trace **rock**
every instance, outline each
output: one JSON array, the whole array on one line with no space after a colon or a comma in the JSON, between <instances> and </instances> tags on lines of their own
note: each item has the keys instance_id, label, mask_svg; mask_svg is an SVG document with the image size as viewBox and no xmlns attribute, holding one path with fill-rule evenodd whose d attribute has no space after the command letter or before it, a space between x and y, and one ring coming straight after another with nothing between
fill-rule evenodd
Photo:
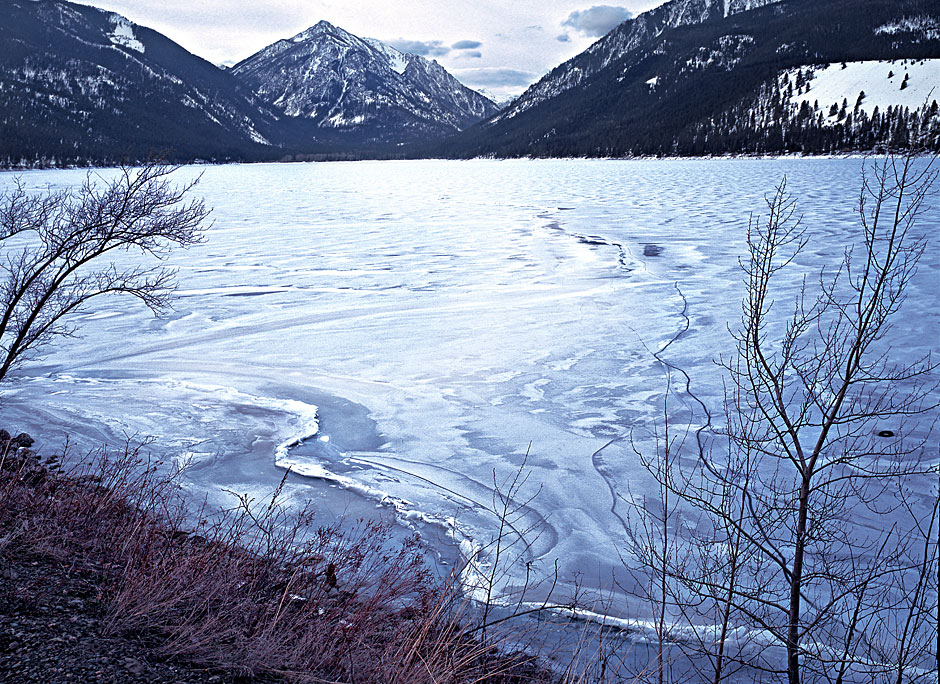
<instances>
[{"instance_id":1,"label":"rock","mask_svg":"<svg viewBox=\"0 0 940 684\"><path fill-rule=\"evenodd\" d=\"M128 657L124 659L124 665L127 670L133 674L142 674L148 670L146 666L142 661Z\"/></svg>"},{"instance_id":2,"label":"rock","mask_svg":"<svg viewBox=\"0 0 940 684\"><path fill-rule=\"evenodd\" d=\"M327 591L333 588L337 587L336 567L334 563L329 563L326 571L325 582L327 587Z\"/></svg>"},{"instance_id":3,"label":"rock","mask_svg":"<svg viewBox=\"0 0 940 684\"><path fill-rule=\"evenodd\" d=\"M25 433L21 433L14 438L13 438L11 443L20 447L29 448L36 442L29 434Z\"/></svg>"},{"instance_id":4,"label":"rock","mask_svg":"<svg viewBox=\"0 0 940 684\"><path fill-rule=\"evenodd\" d=\"M4 429L0 429L0 443L10 442L11 436L9 432Z\"/></svg>"}]
</instances>

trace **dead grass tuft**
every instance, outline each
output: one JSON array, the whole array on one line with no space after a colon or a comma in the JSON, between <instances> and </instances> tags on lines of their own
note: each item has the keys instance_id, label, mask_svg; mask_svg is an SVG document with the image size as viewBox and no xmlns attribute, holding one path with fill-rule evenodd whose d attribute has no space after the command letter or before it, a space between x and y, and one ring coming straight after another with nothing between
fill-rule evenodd
<instances>
[{"instance_id":1,"label":"dead grass tuft","mask_svg":"<svg viewBox=\"0 0 940 684\"><path fill-rule=\"evenodd\" d=\"M531 655L504 653L505 639L490 639L485 646L473 636L475 627L455 582L434 581L415 538L393 545L389 526L366 521L347 526L317 526L312 510L296 512L282 504L280 490L262 503L243 497L228 511L188 508L179 493L179 473L168 473L130 446L117 453L103 451L65 469L54 457L41 462L31 451L8 446L0 457L0 554L22 554L54 558L93 575L107 611L105 623L110 633L139 638L163 657L242 675L275 675L295 682L377 684L502 684L556 681Z\"/></svg>"}]
</instances>

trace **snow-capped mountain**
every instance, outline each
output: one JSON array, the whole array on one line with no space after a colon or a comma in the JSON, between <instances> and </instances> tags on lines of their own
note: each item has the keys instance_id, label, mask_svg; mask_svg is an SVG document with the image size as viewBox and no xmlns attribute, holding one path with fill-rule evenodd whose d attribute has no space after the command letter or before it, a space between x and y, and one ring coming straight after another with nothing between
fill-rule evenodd
<instances>
[{"instance_id":1,"label":"snow-capped mountain","mask_svg":"<svg viewBox=\"0 0 940 684\"><path fill-rule=\"evenodd\" d=\"M560 66L501 113L462 134L447 150L448 155L545 156L698 155L702 154L807 152L818 153L872 149L885 145L917 144L940 149L940 9L940 0L729 0L676 0L622 24L582 54Z\"/></svg>"},{"instance_id":2,"label":"snow-capped mountain","mask_svg":"<svg viewBox=\"0 0 940 684\"><path fill-rule=\"evenodd\" d=\"M0 0L3 17L0 33L0 163L75 163L145 157L154 151L180 158L248 158L266 154L276 137L274 113L238 80L154 31L134 24L120 15L60 0Z\"/></svg>"},{"instance_id":3,"label":"snow-capped mountain","mask_svg":"<svg viewBox=\"0 0 940 684\"><path fill-rule=\"evenodd\" d=\"M325 21L321 22L290 39L280 40L234 66L231 71L264 100L288 116L309 120L322 129L363 132L372 129L376 138L390 140L405 139L430 132L453 133L495 113L498 109L490 100L461 84L437 63L416 55L406 54L377 40L360 38Z\"/></svg>"},{"instance_id":4,"label":"snow-capped mountain","mask_svg":"<svg viewBox=\"0 0 940 684\"><path fill-rule=\"evenodd\" d=\"M559 66L501 113L489 99L463 86L435 62L401 52L377 40L359 38L324 21L291 39L277 42L227 71L196 57L161 34L109 12L60 0L0 0L0 165L106 163L164 153L174 159L292 159L446 155L540 156L824 152L870 149L915 141L940 150L940 17L940 0L674 0L620 25L580 55Z\"/></svg>"},{"instance_id":5,"label":"snow-capped mountain","mask_svg":"<svg viewBox=\"0 0 940 684\"><path fill-rule=\"evenodd\" d=\"M668 29L701 23L718 18L723 18L780 1L778 0L673 0L622 23L592 45L585 51L557 67L539 81L531 86L511 105L499 115L509 118L586 81L592 76L646 42L657 37Z\"/></svg>"}]
</instances>

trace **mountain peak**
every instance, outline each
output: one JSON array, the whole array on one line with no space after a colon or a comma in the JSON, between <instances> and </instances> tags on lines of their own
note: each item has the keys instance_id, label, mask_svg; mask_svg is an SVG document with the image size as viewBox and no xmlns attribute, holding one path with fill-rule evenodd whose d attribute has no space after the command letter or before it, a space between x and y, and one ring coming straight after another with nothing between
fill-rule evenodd
<instances>
[{"instance_id":1,"label":"mountain peak","mask_svg":"<svg viewBox=\"0 0 940 684\"><path fill-rule=\"evenodd\" d=\"M261 98L291 117L311 121L318 127L332 130L363 131L375 126L385 130L404 130L408 136L452 133L495 113L496 106L485 97L461 84L438 64L414 55L407 55L376 39L360 38L326 21L320 22L291 39L278 41L233 67L233 73L256 91Z\"/></svg>"},{"instance_id":2,"label":"mountain peak","mask_svg":"<svg viewBox=\"0 0 940 684\"><path fill-rule=\"evenodd\" d=\"M319 39L325 36L330 36L347 41L356 37L326 20L321 20L314 25L290 39L290 43L300 43L308 41L312 39Z\"/></svg>"}]
</instances>

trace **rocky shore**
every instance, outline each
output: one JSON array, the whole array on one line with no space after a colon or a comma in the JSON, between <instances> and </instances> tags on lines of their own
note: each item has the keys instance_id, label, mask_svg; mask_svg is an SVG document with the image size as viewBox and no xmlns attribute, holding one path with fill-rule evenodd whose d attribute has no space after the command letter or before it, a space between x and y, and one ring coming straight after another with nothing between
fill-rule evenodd
<instances>
[{"instance_id":1,"label":"rocky shore","mask_svg":"<svg viewBox=\"0 0 940 684\"><path fill-rule=\"evenodd\" d=\"M8 684L86 682L125 684L233 684L289 682L319 682L369 684L413 684L486 682L492 684L550 683L558 680L531 652L507 653L508 636L491 630L486 643L479 640L479 618L455 586L432 578L417 542L396 547L384 528L370 521L345 527L317 527L310 512L297 513L278 504L277 491L267 503L244 499L229 512L188 511L179 494L178 478L133 449L68 459L68 468L55 456L41 457L32 450L33 438L0 430L0 681Z\"/></svg>"},{"instance_id":2,"label":"rocky shore","mask_svg":"<svg viewBox=\"0 0 940 684\"><path fill-rule=\"evenodd\" d=\"M206 668L168 661L156 652L155 644L142 640L109 635L103 623L108 606L98 589L102 575L93 569L76 569L68 562L38 556L10 557L6 554L0 561L0 680L8 684L108 683L113 684L243 684L281 681L272 677L240 677Z\"/></svg>"},{"instance_id":3,"label":"rocky shore","mask_svg":"<svg viewBox=\"0 0 940 684\"><path fill-rule=\"evenodd\" d=\"M15 538L22 532L5 519L0 536L0 680L9 684L59 684L67 682L129 684L237 684L278 682L280 677L243 677L181 662L173 662L159 654L158 645L152 641L110 633L105 624L109 599L101 592L108 569L89 559L78 559L39 552ZM44 464L31 448L35 441L25 432L12 437L7 430L0 429L0 451L3 474L18 477L22 486L35 486L61 469L55 460Z\"/></svg>"}]
</instances>

